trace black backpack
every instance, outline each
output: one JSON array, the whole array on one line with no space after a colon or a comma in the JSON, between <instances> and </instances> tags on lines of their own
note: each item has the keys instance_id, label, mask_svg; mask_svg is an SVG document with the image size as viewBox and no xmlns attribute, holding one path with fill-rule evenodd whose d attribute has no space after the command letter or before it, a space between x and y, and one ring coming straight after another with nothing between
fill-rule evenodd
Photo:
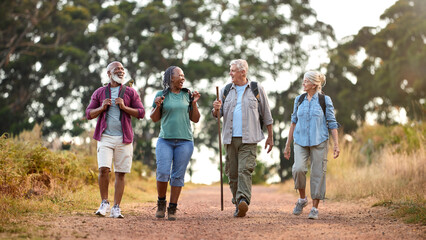
<instances>
[{"instance_id":1,"label":"black backpack","mask_svg":"<svg viewBox=\"0 0 426 240\"><path fill-rule=\"evenodd\" d=\"M321 107L323 111L324 115L325 119L326 117L326 111L325 96L324 94L318 93L318 100ZM299 106L303 101L307 94L308 93L303 93L298 100L296 112ZM341 124L337 122L337 126L340 127L341 125ZM328 123L326 120L327 123L326 123L328 127Z\"/></svg>"},{"instance_id":2,"label":"black backpack","mask_svg":"<svg viewBox=\"0 0 426 240\"><path fill-rule=\"evenodd\" d=\"M318 93L318 100L321 107L323 111L324 115L325 117L326 115L326 111L325 96L324 94ZM303 101L305 98L307 94L308 93L303 93L298 100L296 112L299 106Z\"/></svg>"},{"instance_id":3,"label":"black backpack","mask_svg":"<svg viewBox=\"0 0 426 240\"><path fill-rule=\"evenodd\" d=\"M254 81L251 81L250 84L250 88L252 92L256 98L258 102L259 104L260 102L260 97L258 87L258 83ZM232 86L232 83L230 83L225 86L223 94L223 103L221 107L223 110L223 106L226 98L229 93L230 90ZM263 129L263 119L259 110L259 118L261 129Z\"/></svg>"},{"instance_id":4,"label":"black backpack","mask_svg":"<svg viewBox=\"0 0 426 240\"><path fill-rule=\"evenodd\" d=\"M181 91L187 92L189 95L189 101L188 112L190 113L192 109L193 96L191 95L191 91L187 88L182 88ZM170 88L167 88L162 91L162 97L164 97L170 92Z\"/></svg>"},{"instance_id":5,"label":"black backpack","mask_svg":"<svg viewBox=\"0 0 426 240\"><path fill-rule=\"evenodd\" d=\"M123 84L120 89L118 97L124 99L124 94L126 90L127 86ZM110 99L111 98L110 93L110 87L108 86L106 87L105 88L105 97L106 99ZM119 118L121 122L122 113L122 110L120 108L120 118ZM107 116L106 114L105 117Z\"/></svg>"}]
</instances>

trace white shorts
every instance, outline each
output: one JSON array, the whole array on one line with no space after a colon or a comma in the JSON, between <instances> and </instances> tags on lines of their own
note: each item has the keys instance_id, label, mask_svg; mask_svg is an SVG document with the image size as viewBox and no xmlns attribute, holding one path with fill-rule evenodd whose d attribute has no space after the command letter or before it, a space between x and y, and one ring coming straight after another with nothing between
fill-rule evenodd
<instances>
[{"instance_id":1,"label":"white shorts","mask_svg":"<svg viewBox=\"0 0 426 240\"><path fill-rule=\"evenodd\" d=\"M111 168L112 163L114 158L114 172L126 173L130 173L131 169L133 153L133 147L132 143L128 144L122 143L123 139L122 136L113 136L102 134L101 139L97 144L97 152L98 168L104 167Z\"/></svg>"}]
</instances>

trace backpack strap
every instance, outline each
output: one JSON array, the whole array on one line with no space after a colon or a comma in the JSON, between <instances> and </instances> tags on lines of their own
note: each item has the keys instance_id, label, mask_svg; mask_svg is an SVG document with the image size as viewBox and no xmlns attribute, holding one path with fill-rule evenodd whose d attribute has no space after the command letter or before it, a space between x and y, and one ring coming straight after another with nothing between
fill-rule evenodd
<instances>
[{"instance_id":1,"label":"backpack strap","mask_svg":"<svg viewBox=\"0 0 426 240\"><path fill-rule=\"evenodd\" d=\"M127 87L125 86L127 85L122 85L120 89L118 97L122 98L124 102L124 95ZM124 111L120 109L120 118L119 118L121 122L122 116L122 112Z\"/></svg>"},{"instance_id":2,"label":"backpack strap","mask_svg":"<svg viewBox=\"0 0 426 240\"><path fill-rule=\"evenodd\" d=\"M226 98L229 93L231 86L232 88L232 83L230 83L225 86L222 98L223 102L222 101L221 111L223 111L223 106Z\"/></svg>"},{"instance_id":3,"label":"backpack strap","mask_svg":"<svg viewBox=\"0 0 426 240\"><path fill-rule=\"evenodd\" d=\"M169 93L170 89L169 87L165 89L163 89L162 94L163 98L164 97Z\"/></svg>"},{"instance_id":4,"label":"backpack strap","mask_svg":"<svg viewBox=\"0 0 426 240\"><path fill-rule=\"evenodd\" d=\"M256 98L259 104L258 103L259 120L260 126L262 130L263 128L263 118L260 111L260 96L258 87L258 83L255 81L251 81L250 84L250 88L252 92Z\"/></svg>"},{"instance_id":5,"label":"backpack strap","mask_svg":"<svg viewBox=\"0 0 426 240\"><path fill-rule=\"evenodd\" d=\"M250 84L250 88L252 92L256 98L258 102L259 104L260 102L260 96L258 87L258 83L255 81L251 81ZM225 86L222 98L223 100L222 107L221 105L221 110L223 110L223 108L224 102L232 86L232 83L230 83ZM258 108L259 112L259 117L261 128L263 127L263 120L260 114L260 110Z\"/></svg>"},{"instance_id":6,"label":"backpack strap","mask_svg":"<svg viewBox=\"0 0 426 240\"><path fill-rule=\"evenodd\" d=\"M319 101L319 103L323 111L324 115L325 117L326 115L326 110L325 99L325 95L320 93L318 93Z\"/></svg>"},{"instance_id":7,"label":"backpack strap","mask_svg":"<svg viewBox=\"0 0 426 240\"><path fill-rule=\"evenodd\" d=\"M118 96L119 97L123 99L125 98L123 98L127 87L126 85L122 85Z\"/></svg>"},{"instance_id":8,"label":"backpack strap","mask_svg":"<svg viewBox=\"0 0 426 240\"><path fill-rule=\"evenodd\" d=\"M260 103L260 97L258 87L258 83L254 81L252 81L251 80L250 85L251 90L259 103Z\"/></svg>"},{"instance_id":9,"label":"backpack strap","mask_svg":"<svg viewBox=\"0 0 426 240\"><path fill-rule=\"evenodd\" d=\"M325 117L326 114L325 94L324 96L324 94L318 93L318 100L320 105L323 111ZM303 93L299 98L298 100L297 107L298 108L305 98L307 94L308 93ZM297 109L296 110L297 112Z\"/></svg>"},{"instance_id":10,"label":"backpack strap","mask_svg":"<svg viewBox=\"0 0 426 240\"><path fill-rule=\"evenodd\" d=\"M305 98L307 94L308 93L304 93L299 97L298 101L297 106L296 112L298 108Z\"/></svg>"},{"instance_id":11,"label":"backpack strap","mask_svg":"<svg viewBox=\"0 0 426 240\"><path fill-rule=\"evenodd\" d=\"M229 93L231 86L232 88L232 83L230 83L226 85L223 93L223 97L222 97L223 99L224 101Z\"/></svg>"},{"instance_id":12,"label":"backpack strap","mask_svg":"<svg viewBox=\"0 0 426 240\"><path fill-rule=\"evenodd\" d=\"M182 88L181 91L187 92L189 96L189 101L188 112L190 113L192 109L193 97L191 94L191 91L187 88ZM162 93L162 97L164 97L170 92L170 88L168 87L169 88L163 89ZM163 106L163 103L162 104Z\"/></svg>"},{"instance_id":13,"label":"backpack strap","mask_svg":"<svg viewBox=\"0 0 426 240\"><path fill-rule=\"evenodd\" d=\"M181 90L188 93L189 97L189 101L188 112L191 113L192 109L192 103L194 98L193 97L190 90L187 88L182 88Z\"/></svg>"},{"instance_id":14,"label":"backpack strap","mask_svg":"<svg viewBox=\"0 0 426 240\"><path fill-rule=\"evenodd\" d=\"M110 99L111 98L110 93L110 88L111 87L107 86L105 88L105 97L106 99Z\"/></svg>"},{"instance_id":15,"label":"backpack strap","mask_svg":"<svg viewBox=\"0 0 426 240\"><path fill-rule=\"evenodd\" d=\"M122 98L124 101L124 95L127 87L126 85L122 85L120 89L118 97ZM110 99L111 98L110 91L110 87L108 86L106 87L105 88L105 97L106 99ZM120 116L119 118L121 122L122 115L122 111L120 108ZM105 114L105 119L107 116L107 114Z\"/></svg>"}]
</instances>

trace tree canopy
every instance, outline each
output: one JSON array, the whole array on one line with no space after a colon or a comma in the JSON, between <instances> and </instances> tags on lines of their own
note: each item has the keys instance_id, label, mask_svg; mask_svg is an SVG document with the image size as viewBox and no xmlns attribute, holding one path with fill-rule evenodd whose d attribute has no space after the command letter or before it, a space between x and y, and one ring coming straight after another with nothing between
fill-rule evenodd
<instances>
[{"instance_id":1,"label":"tree canopy","mask_svg":"<svg viewBox=\"0 0 426 240\"><path fill-rule=\"evenodd\" d=\"M161 90L162 72L170 65L180 66L185 72L188 87L199 91L203 95L199 102L203 121L196 126L195 136L196 146L217 150L217 123L210 115L211 104L215 96L215 85L222 86L228 81L229 60L240 58L246 59L249 64L249 79L276 85L268 94L273 113L275 146L280 150L280 164L278 173L282 179L289 176L286 172L293 162L284 160L282 150L285 146L286 136L294 99L301 91L301 80L311 49L328 48L330 41L334 39L333 28L317 20L308 0L227 1L223 0L143 1L78 0L22 1L5 0L0 3L0 117L2 121L0 132L9 132L15 134L38 123L43 125L43 135L56 137L66 134L77 136L92 126L85 120L84 111L94 90L102 85L102 79L106 77L105 67L108 63L115 60L122 62L141 97L149 115L155 91ZM332 97L336 110L338 120L347 132L355 130L370 112L377 114L380 122L391 123L394 109L404 109L410 119L423 119L425 109L425 42L425 3L420 0L400 0L381 16L388 24L384 29L364 28L355 36L330 51L330 63L323 65L327 78L326 94ZM150 167L155 167L153 140L159 134L159 125L147 119L134 122L135 142L135 158ZM317 41L308 48L302 47L307 38L314 37ZM288 79L279 78L289 71L293 77ZM366 55L359 64L359 55ZM278 87L288 84L288 88Z\"/></svg>"},{"instance_id":2,"label":"tree canopy","mask_svg":"<svg viewBox=\"0 0 426 240\"><path fill-rule=\"evenodd\" d=\"M389 124L395 123L395 114L403 109L410 120L424 121L426 94L426 47L426 2L421 0L400 0L382 14L380 18L388 23L383 29L371 27L365 27L349 40L330 51L330 63L326 65L328 81L326 89L327 93L332 96L337 112L337 118L348 132L355 130L365 120L368 113L376 114L376 121L380 123Z\"/></svg>"}]
</instances>

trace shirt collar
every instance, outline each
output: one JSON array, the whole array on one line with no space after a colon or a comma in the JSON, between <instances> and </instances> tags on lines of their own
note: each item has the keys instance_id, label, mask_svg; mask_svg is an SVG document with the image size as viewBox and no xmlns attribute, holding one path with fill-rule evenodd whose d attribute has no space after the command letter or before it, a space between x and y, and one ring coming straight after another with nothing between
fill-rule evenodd
<instances>
[{"instance_id":1,"label":"shirt collar","mask_svg":"<svg viewBox=\"0 0 426 240\"><path fill-rule=\"evenodd\" d=\"M247 84L246 82L247 86L248 87L250 88L251 85L250 84L251 81L247 78L246 77L247 81ZM236 86L233 82L231 88L231 89L234 88L236 89Z\"/></svg>"}]
</instances>

